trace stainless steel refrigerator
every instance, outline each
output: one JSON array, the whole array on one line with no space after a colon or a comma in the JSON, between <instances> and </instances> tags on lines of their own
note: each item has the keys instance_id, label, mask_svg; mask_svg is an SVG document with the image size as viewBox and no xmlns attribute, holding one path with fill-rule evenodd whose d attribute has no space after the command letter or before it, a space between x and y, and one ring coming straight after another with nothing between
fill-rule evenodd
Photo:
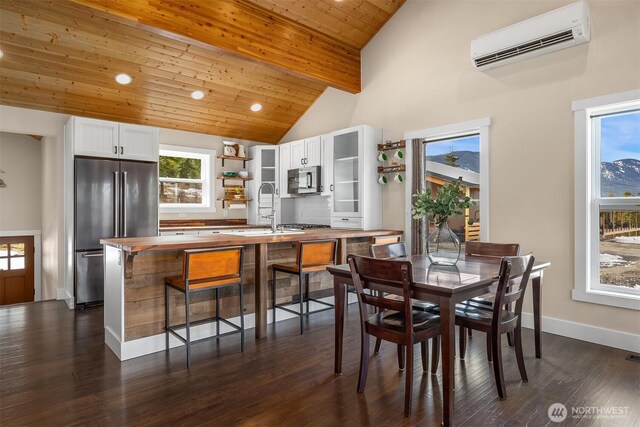
<instances>
[{"instance_id":1,"label":"stainless steel refrigerator","mask_svg":"<svg viewBox=\"0 0 640 427\"><path fill-rule=\"evenodd\" d=\"M100 238L154 236L158 235L158 176L157 163L112 160L88 158L75 158L75 299L76 307L101 302L104 298L103 248L100 242Z\"/></svg>"}]
</instances>

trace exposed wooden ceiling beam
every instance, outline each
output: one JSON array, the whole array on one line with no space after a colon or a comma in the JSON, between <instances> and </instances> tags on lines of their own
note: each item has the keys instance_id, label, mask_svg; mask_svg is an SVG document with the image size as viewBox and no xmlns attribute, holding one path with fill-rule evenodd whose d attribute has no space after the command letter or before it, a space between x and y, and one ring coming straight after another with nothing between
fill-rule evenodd
<instances>
[{"instance_id":1,"label":"exposed wooden ceiling beam","mask_svg":"<svg viewBox=\"0 0 640 427\"><path fill-rule=\"evenodd\" d=\"M77 3L135 22L149 31L165 36L188 40L277 67L306 78L353 93L358 93L361 89L360 66L360 53L358 49L268 10L242 0L210 0L206 1L190 0L84 0L72 0Z\"/></svg>"}]
</instances>

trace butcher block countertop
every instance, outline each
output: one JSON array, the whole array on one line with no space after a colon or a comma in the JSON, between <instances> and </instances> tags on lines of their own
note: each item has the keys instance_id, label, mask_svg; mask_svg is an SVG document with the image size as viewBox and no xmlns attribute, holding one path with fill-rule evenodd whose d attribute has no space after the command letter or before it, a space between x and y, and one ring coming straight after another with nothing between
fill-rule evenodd
<instances>
[{"instance_id":1,"label":"butcher block countertop","mask_svg":"<svg viewBox=\"0 0 640 427\"><path fill-rule=\"evenodd\" d=\"M145 237L101 239L101 244L110 246L133 254L144 251L154 251L177 250L239 245L246 245L270 243L308 241L328 239L344 239L377 236L402 234L404 232L397 230L364 230L330 229L325 228L307 230L298 233L254 236L223 234L198 235L161 236Z\"/></svg>"}]
</instances>

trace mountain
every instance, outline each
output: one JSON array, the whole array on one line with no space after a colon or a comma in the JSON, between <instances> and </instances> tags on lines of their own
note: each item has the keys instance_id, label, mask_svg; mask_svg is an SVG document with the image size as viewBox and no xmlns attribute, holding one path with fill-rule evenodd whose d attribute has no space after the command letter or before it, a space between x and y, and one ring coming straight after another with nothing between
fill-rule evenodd
<instances>
[{"instance_id":1,"label":"mountain","mask_svg":"<svg viewBox=\"0 0 640 427\"><path fill-rule=\"evenodd\" d=\"M479 152L467 151L454 151L450 154L453 154L459 158L456 163L457 167L479 173ZM427 156L426 160L444 164L449 164L445 159L449 154L444 154L431 156Z\"/></svg>"},{"instance_id":2,"label":"mountain","mask_svg":"<svg viewBox=\"0 0 640 427\"><path fill-rule=\"evenodd\" d=\"M636 159L622 159L611 162L601 162L601 194L605 196L611 193L617 196L623 196L625 191L631 192L635 195L640 194L640 160Z\"/></svg>"}]
</instances>

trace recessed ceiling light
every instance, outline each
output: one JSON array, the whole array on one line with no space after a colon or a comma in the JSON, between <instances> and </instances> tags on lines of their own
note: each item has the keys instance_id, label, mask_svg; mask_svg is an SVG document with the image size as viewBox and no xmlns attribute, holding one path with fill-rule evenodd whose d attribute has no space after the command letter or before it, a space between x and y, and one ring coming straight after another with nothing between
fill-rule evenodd
<instances>
[{"instance_id":1,"label":"recessed ceiling light","mask_svg":"<svg viewBox=\"0 0 640 427\"><path fill-rule=\"evenodd\" d=\"M122 73L115 75L115 80L120 84L126 85L132 82L132 77L127 74L123 73Z\"/></svg>"},{"instance_id":2,"label":"recessed ceiling light","mask_svg":"<svg viewBox=\"0 0 640 427\"><path fill-rule=\"evenodd\" d=\"M204 92L198 90L191 93L191 97L196 100L198 100L203 99L205 95Z\"/></svg>"},{"instance_id":3,"label":"recessed ceiling light","mask_svg":"<svg viewBox=\"0 0 640 427\"><path fill-rule=\"evenodd\" d=\"M250 111L256 112L260 111L262 109L262 105L258 103L254 103L256 104L251 105L250 109L252 110Z\"/></svg>"}]
</instances>

